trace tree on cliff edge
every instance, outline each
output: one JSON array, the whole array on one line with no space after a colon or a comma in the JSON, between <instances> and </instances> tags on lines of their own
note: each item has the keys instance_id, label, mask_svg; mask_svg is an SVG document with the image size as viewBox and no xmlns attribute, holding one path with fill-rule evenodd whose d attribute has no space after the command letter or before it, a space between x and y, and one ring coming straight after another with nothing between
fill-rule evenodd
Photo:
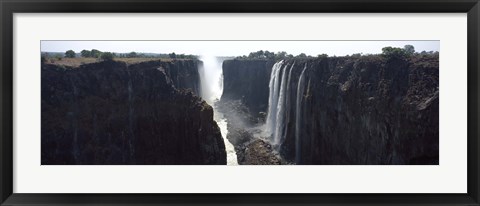
<instances>
[{"instance_id":1,"label":"tree on cliff edge","mask_svg":"<svg viewBox=\"0 0 480 206\"><path fill-rule=\"evenodd\" d=\"M74 51L73 50L69 50L65 52L65 57L68 58L75 58L75 54L76 55Z\"/></svg>"},{"instance_id":2,"label":"tree on cliff edge","mask_svg":"<svg viewBox=\"0 0 480 206\"><path fill-rule=\"evenodd\" d=\"M127 58L134 58L138 57L138 54L135 52L131 52L127 54Z\"/></svg>"},{"instance_id":3,"label":"tree on cliff edge","mask_svg":"<svg viewBox=\"0 0 480 206\"><path fill-rule=\"evenodd\" d=\"M406 51L405 49L396 47L389 47L391 46L382 48L382 54L385 58L390 59L404 59L408 57L409 55Z\"/></svg>"},{"instance_id":4,"label":"tree on cliff edge","mask_svg":"<svg viewBox=\"0 0 480 206\"><path fill-rule=\"evenodd\" d=\"M91 56L91 51L87 50L82 50L81 52L81 56L85 58L91 57L92 55Z\"/></svg>"},{"instance_id":5,"label":"tree on cliff edge","mask_svg":"<svg viewBox=\"0 0 480 206\"><path fill-rule=\"evenodd\" d=\"M414 46L412 45L405 45L404 48L405 52L409 55L413 55L415 52Z\"/></svg>"},{"instance_id":6,"label":"tree on cliff edge","mask_svg":"<svg viewBox=\"0 0 480 206\"><path fill-rule=\"evenodd\" d=\"M388 58L389 59L395 58L400 59L404 59L410 57L415 54L415 51L414 46L410 45L405 45L404 48L392 47L386 47L382 48L382 54L383 56Z\"/></svg>"},{"instance_id":7,"label":"tree on cliff edge","mask_svg":"<svg viewBox=\"0 0 480 206\"><path fill-rule=\"evenodd\" d=\"M91 52L91 57L98 58L101 56L102 52L98 50L94 49L92 49Z\"/></svg>"},{"instance_id":8,"label":"tree on cliff edge","mask_svg":"<svg viewBox=\"0 0 480 206\"><path fill-rule=\"evenodd\" d=\"M100 57L103 61L112 61L114 57L114 54L110 52L103 52Z\"/></svg>"}]
</instances>

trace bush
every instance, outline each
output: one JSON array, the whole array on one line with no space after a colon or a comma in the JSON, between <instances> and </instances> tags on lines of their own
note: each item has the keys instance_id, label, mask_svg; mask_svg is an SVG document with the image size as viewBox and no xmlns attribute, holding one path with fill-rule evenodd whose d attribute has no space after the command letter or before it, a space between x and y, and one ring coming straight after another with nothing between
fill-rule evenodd
<instances>
[{"instance_id":1,"label":"bush","mask_svg":"<svg viewBox=\"0 0 480 206\"><path fill-rule=\"evenodd\" d=\"M382 49L382 55L387 58L390 59L394 58L399 59L404 59L409 56L405 50L406 49L390 47L385 47L383 48Z\"/></svg>"},{"instance_id":2,"label":"bush","mask_svg":"<svg viewBox=\"0 0 480 206\"><path fill-rule=\"evenodd\" d=\"M138 57L137 53L135 52L131 52L127 54L127 58L134 58Z\"/></svg>"},{"instance_id":3,"label":"bush","mask_svg":"<svg viewBox=\"0 0 480 206\"><path fill-rule=\"evenodd\" d=\"M306 58L308 56L304 53L300 53L300 54L295 57L303 58Z\"/></svg>"},{"instance_id":4,"label":"bush","mask_svg":"<svg viewBox=\"0 0 480 206\"><path fill-rule=\"evenodd\" d=\"M326 58L329 56L326 54L320 54L316 57L321 58Z\"/></svg>"},{"instance_id":5,"label":"bush","mask_svg":"<svg viewBox=\"0 0 480 206\"><path fill-rule=\"evenodd\" d=\"M278 60L283 59L287 57L287 52L283 51L279 52L278 51L275 55L275 59Z\"/></svg>"},{"instance_id":6,"label":"bush","mask_svg":"<svg viewBox=\"0 0 480 206\"><path fill-rule=\"evenodd\" d=\"M65 57L68 58L75 58L76 54L73 50L69 50L65 52Z\"/></svg>"},{"instance_id":7,"label":"bush","mask_svg":"<svg viewBox=\"0 0 480 206\"><path fill-rule=\"evenodd\" d=\"M388 58L389 59L395 58L398 59L403 59L408 58L414 55L415 53L415 51L414 46L410 45L405 45L404 48L390 47L386 47L382 48L382 54L383 56Z\"/></svg>"},{"instance_id":8,"label":"bush","mask_svg":"<svg viewBox=\"0 0 480 206\"><path fill-rule=\"evenodd\" d=\"M98 58L101 56L102 52L98 50L94 49L92 49L91 52L91 57Z\"/></svg>"},{"instance_id":9,"label":"bush","mask_svg":"<svg viewBox=\"0 0 480 206\"><path fill-rule=\"evenodd\" d=\"M87 50L82 50L81 52L81 56L86 58L91 57L92 57L92 52Z\"/></svg>"},{"instance_id":10,"label":"bush","mask_svg":"<svg viewBox=\"0 0 480 206\"><path fill-rule=\"evenodd\" d=\"M101 54L100 58L104 61L112 61L114 57L113 53L109 52L105 52Z\"/></svg>"},{"instance_id":11,"label":"bush","mask_svg":"<svg viewBox=\"0 0 480 206\"><path fill-rule=\"evenodd\" d=\"M415 52L414 46L412 45L406 45L405 44L404 49L407 55L413 55Z\"/></svg>"}]
</instances>

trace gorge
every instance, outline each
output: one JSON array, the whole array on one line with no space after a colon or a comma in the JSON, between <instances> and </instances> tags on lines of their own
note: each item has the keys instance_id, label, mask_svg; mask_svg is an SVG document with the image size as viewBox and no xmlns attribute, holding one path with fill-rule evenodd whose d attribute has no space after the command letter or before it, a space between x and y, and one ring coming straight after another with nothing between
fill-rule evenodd
<instances>
[{"instance_id":1,"label":"gorge","mask_svg":"<svg viewBox=\"0 0 480 206\"><path fill-rule=\"evenodd\" d=\"M201 86L202 91L200 96L210 105L212 105L214 112L214 120L216 121L220 128L225 145L227 156L227 165L238 165L236 153L233 145L226 139L228 132L227 120L222 112L218 108L217 104L223 92L223 79L222 60L221 60L214 56L204 55L200 59L203 63L199 67Z\"/></svg>"},{"instance_id":2,"label":"gorge","mask_svg":"<svg viewBox=\"0 0 480 206\"><path fill-rule=\"evenodd\" d=\"M73 66L67 66L56 63L42 62L41 83L42 164L86 164L201 165L205 164L234 165L273 165L277 164L300 165L384 165L439 164L439 54L417 54L406 57L387 56L376 54L334 57L234 58L219 58L212 55L202 55L198 60L178 58L132 62L120 60L95 62Z\"/></svg>"}]
</instances>

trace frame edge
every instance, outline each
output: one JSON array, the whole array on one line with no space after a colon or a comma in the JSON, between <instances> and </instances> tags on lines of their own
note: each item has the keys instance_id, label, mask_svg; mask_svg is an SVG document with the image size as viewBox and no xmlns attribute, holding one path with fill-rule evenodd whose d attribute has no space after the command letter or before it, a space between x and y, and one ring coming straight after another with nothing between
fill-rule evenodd
<instances>
[{"instance_id":1,"label":"frame edge","mask_svg":"<svg viewBox=\"0 0 480 206\"><path fill-rule=\"evenodd\" d=\"M480 62L479 58L480 38L479 34L480 26L479 28L480 18L480 3L477 2L469 11L467 17L467 27L468 33L467 37L468 45L468 69L469 67L468 76L468 97L468 109L469 113L468 122L468 160L467 173L468 186L467 184L468 195L479 205L479 187L480 183L479 178L479 153L478 149L480 148L479 139L479 134L478 129L480 125L478 121L479 113L478 107L480 102L479 87L480 74L479 69Z\"/></svg>"}]
</instances>

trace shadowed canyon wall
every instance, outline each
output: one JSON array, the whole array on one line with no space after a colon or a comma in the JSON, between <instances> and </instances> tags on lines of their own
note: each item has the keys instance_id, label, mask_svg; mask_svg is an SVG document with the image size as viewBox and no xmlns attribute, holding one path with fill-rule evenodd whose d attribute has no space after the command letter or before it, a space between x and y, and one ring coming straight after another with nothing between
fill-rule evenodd
<instances>
[{"instance_id":1,"label":"shadowed canyon wall","mask_svg":"<svg viewBox=\"0 0 480 206\"><path fill-rule=\"evenodd\" d=\"M213 109L196 95L200 93L200 81L197 68L200 62L192 60L176 60L168 62L153 61L129 65L125 63L112 61L88 64L75 68L71 68L48 64L43 64L41 73L42 147L42 164L226 164L225 146L219 129L213 118Z\"/></svg>"},{"instance_id":2,"label":"shadowed canyon wall","mask_svg":"<svg viewBox=\"0 0 480 206\"><path fill-rule=\"evenodd\" d=\"M274 61L256 60L227 60L223 62L224 88L221 99L222 101L237 100L241 100L243 104L245 104L252 113L266 112L268 105L268 96L269 94L268 83L272 66L275 62Z\"/></svg>"}]
</instances>

